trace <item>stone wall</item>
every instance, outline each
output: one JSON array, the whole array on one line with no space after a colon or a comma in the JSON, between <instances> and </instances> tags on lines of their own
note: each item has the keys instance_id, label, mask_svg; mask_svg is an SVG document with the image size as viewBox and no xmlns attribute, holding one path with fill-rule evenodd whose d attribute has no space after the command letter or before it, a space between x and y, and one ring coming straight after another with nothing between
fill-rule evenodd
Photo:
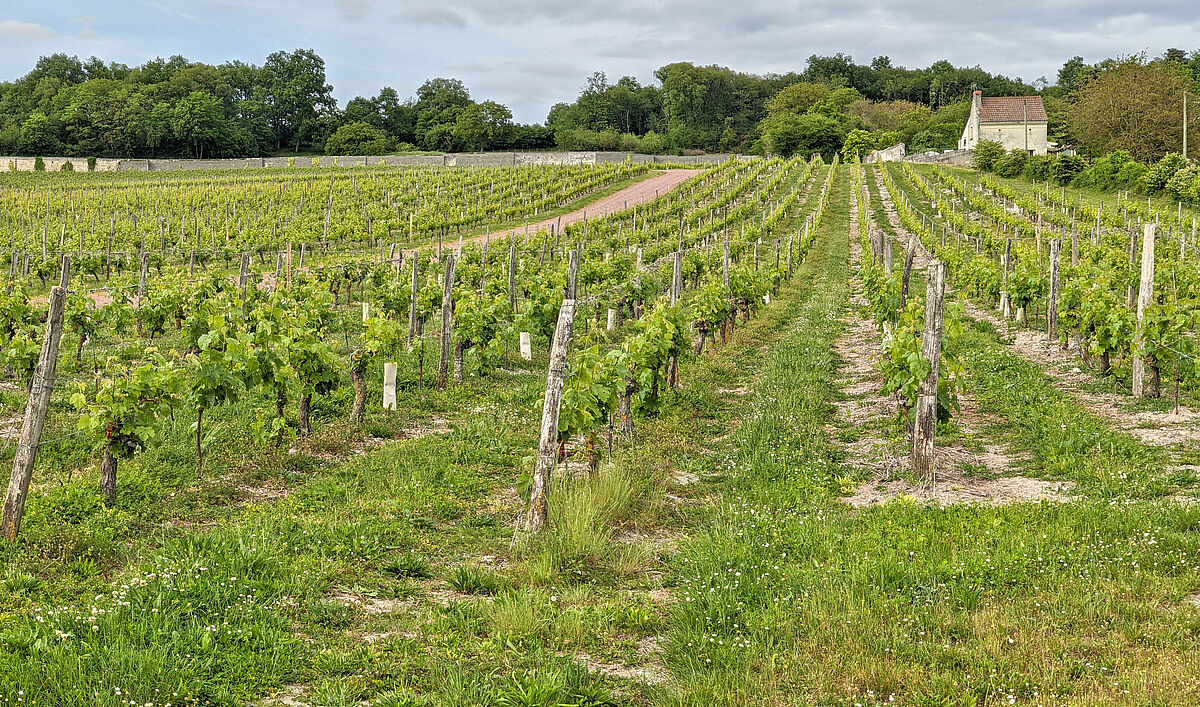
<instances>
[{"instance_id":1,"label":"stone wall","mask_svg":"<svg viewBox=\"0 0 1200 707\"><path fill-rule=\"evenodd\" d=\"M866 156L862 161L865 164L880 162L897 162L904 161L906 152L905 146L902 142L885 149L874 151Z\"/></svg>"},{"instance_id":2,"label":"stone wall","mask_svg":"<svg viewBox=\"0 0 1200 707\"><path fill-rule=\"evenodd\" d=\"M61 171L64 163L71 163L73 171L82 172L88 171L88 159L84 157L43 157L44 171ZM0 169L6 169L12 171L34 171L37 157L0 157ZM97 159L94 171L119 171L122 160L110 159Z\"/></svg>"},{"instance_id":3,"label":"stone wall","mask_svg":"<svg viewBox=\"0 0 1200 707\"><path fill-rule=\"evenodd\" d=\"M973 163L973 153L969 150L956 150L947 152L933 154L923 153L909 154L903 160L910 163L919 163L942 164L962 166L971 166Z\"/></svg>"},{"instance_id":4,"label":"stone wall","mask_svg":"<svg viewBox=\"0 0 1200 707\"><path fill-rule=\"evenodd\" d=\"M680 156L674 155L651 155L623 152L577 151L555 152L539 152L448 153L434 155L282 157L196 160L192 159L96 159L95 171L156 171L219 170L257 168L286 168L348 166L508 166L563 165L619 163L629 160L635 163L712 165L743 157L726 154ZM64 162L71 162L76 171L87 171L87 158L44 157L45 171L59 171ZM35 157L0 157L0 166L19 171L34 171Z\"/></svg>"}]
</instances>

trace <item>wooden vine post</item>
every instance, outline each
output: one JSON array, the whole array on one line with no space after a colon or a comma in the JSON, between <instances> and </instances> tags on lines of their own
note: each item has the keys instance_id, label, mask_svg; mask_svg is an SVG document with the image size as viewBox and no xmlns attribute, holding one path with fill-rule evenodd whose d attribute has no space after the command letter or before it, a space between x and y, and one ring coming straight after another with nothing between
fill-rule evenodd
<instances>
[{"instance_id":1,"label":"wooden vine post","mask_svg":"<svg viewBox=\"0 0 1200 707\"><path fill-rule=\"evenodd\" d=\"M442 323L440 347L440 358L437 385L438 389L444 389L447 385L449 374L453 317L453 288L456 256L452 253L446 255L442 307Z\"/></svg>"},{"instance_id":2,"label":"wooden vine post","mask_svg":"<svg viewBox=\"0 0 1200 707\"><path fill-rule=\"evenodd\" d=\"M1137 297L1137 319L1133 347L1134 358L1132 376L1132 393L1139 398L1145 394L1145 314L1152 301L1154 278L1154 253L1155 223L1144 224L1140 284Z\"/></svg>"},{"instance_id":3,"label":"wooden vine post","mask_svg":"<svg viewBox=\"0 0 1200 707\"><path fill-rule=\"evenodd\" d=\"M902 310L906 307L915 252L915 237L910 233L905 252L904 267L902 275L901 292L900 309Z\"/></svg>"},{"instance_id":4,"label":"wooden vine post","mask_svg":"<svg viewBox=\"0 0 1200 707\"><path fill-rule=\"evenodd\" d=\"M411 346L415 335L416 321L416 311L418 292L418 253L414 252L412 261L411 290L409 320L407 338L407 342Z\"/></svg>"},{"instance_id":5,"label":"wooden vine post","mask_svg":"<svg viewBox=\"0 0 1200 707\"><path fill-rule=\"evenodd\" d=\"M51 288L48 299L49 310L39 358L35 368L12 471L0 522L0 535L13 542L18 534L28 493L29 486L55 382L59 345L63 329L65 302L70 272L69 256L64 256L60 284Z\"/></svg>"},{"instance_id":6,"label":"wooden vine post","mask_svg":"<svg viewBox=\"0 0 1200 707\"><path fill-rule=\"evenodd\" d=\"M514 541L524 533L536 533L546 525L548 518L548 498L552 473L557 463L559 451L558 438L558 422L576 306L575 285L578 261L573 249L570 253L567 294L561 305L551 351L535 469L532 476L529 502L524 512L518 519Z\"/></svg>"},{"instance_id":7,"label":"wooden vine post","mask_svg":"<svg viewBox=\"0 0 1200 707\"><path fill-rule=\"evenodd\" d=\"M922 358L929 363L930 369L926 376L919 384L916 409L916 421L913 438L913 463L914 473L921 483L932 485L935 481L936 463L935 440L936 436L938 379L941 351L946 274L943 262L934 260L929 263L926 302L925 324L922 341Z\"/></svg>"},{"instance_id":8,"label":"wooden vine post","mask_svg":"<svg viewBox=\"0 0 1200 707\"><path fill-rule=\"evenodd\" d=\"M1061 239L1054 238L1050 242L1050 277L1047 310L1047 336L1050 341L1054 341L1058 334L1058 321L1057 302L1059 294L1059 282L1061 251Z\"/></svg>"}]
</instances>

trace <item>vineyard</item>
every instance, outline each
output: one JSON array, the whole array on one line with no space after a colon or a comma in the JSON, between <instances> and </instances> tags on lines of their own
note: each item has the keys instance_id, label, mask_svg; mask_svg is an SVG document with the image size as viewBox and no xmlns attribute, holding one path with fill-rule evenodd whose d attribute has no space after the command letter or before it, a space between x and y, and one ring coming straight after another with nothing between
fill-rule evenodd
<instances>
[{"instance_id":1,"label":"vineyard","mask_svg":"<svg viewBox=\"0 0 1200 707\"><path fill-rule=\"evenodd\" d=\"M0 532L0 705L457 705L826 704L835 705L1194 704L1200 700L1200 341L1200 250L1193 214L1114 192L1101 200L1066 189L931 165L830 163L814 158L733 160L664 181L645 164L475 168L344 167L178 174L9 174L0 194L0 461L12 469Z\"/></svg>"}]
</instances>

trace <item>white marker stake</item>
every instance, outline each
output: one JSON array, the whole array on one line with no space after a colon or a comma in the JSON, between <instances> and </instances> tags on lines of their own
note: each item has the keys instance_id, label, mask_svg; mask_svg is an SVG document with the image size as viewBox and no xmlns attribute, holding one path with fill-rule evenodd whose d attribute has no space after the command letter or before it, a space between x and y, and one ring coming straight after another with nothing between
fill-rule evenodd
<instances>
[{"instance_id":1,"label":"white marker stake","mask_svg":"<svg viewBox=\"0 0 1200 707\"><path fill-rule=\"evenodd\" d=\"M607 330L612 332L615 328L616 322L616 310L611 308L607 310Z\"/></svg>"},{"instance_id":2,"label":"white marker stake","mask_svg":"<svg viewBox=\"0 0 1200 707\"><path fill-rule=\"evenodd\" d=\"M383 408L387 410L397 410L396 395L396 381L398 364L390 362L384 364Z\"/></svg>"},{"instance_id":3,"label":"white marker stake","mask_svg":"<svg viewBox=\"0 0 1200 707\"><path fill-rule=\"evenodd\" d=\"M520 332L520 350L521 356L524 360L528 361L532 360L532 356L531 337L529 332Z\"/></svg>"},{"instance_id":4,"label":"white marker stake","mask_svg":"<svg viewBox=\"0 0 1200 707\"><path fill-rule=\"evenodd\" d=\"M364 323L368 320L369 316L369 302L362 302L362 319Z\"/></svg>"}]
</instances>

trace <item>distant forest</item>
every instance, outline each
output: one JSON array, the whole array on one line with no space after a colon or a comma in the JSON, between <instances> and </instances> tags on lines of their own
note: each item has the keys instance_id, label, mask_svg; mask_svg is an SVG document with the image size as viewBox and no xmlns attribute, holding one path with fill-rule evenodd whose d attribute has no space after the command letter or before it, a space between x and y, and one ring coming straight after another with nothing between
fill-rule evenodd
<instances>
[{"instance_id":1,"label":"distant forest","mask_svg":"<svg viewBox=\"0 0 1200 707\"><path fill-rule=\"evenodd\" d=\"M339 108L326 81L325 62L311 49L273 52L261 66L235 61L214 66L175 56L134 67L58 54L41 58L26 76L0 84L0 154L117 157L221 157L324 152L328 154L379 154L419 150L603 149L666 153L708 152L835 153L852 143L859 150L905 141L911 151L954 148L968 113L971 91L978 89L991 96L1041 94L1051 117L1051 140L1074 143L1087 153L1093 142L1107 151L1121 136L1078 123L1080 97L1101 92L1083 90L1117 71L1135 72L1134 92L1148 81L1169 80L1170 85L1144 86L1156 96L1176 90L1195 91L1200 73L1200 53L1171 49L1158 58L1125 57L1088 65L1078 56L1064 63L1053 84L1043 77L1032 83L942 61L917 69L894 66L886 55L860 65L844 54L810 57L803 71L777 75L754 75L723 67L673 63L657 69L653 86L627 76L612 83L602 71L589 76L574 102L553 105L543 125L516 124L508 107L494 100L476 100L459 79L433 77L406 98L388 86L372 97L357 97ZM1153 147L1141 159L1157 159Z\"/></svg>"}]
</instances>

